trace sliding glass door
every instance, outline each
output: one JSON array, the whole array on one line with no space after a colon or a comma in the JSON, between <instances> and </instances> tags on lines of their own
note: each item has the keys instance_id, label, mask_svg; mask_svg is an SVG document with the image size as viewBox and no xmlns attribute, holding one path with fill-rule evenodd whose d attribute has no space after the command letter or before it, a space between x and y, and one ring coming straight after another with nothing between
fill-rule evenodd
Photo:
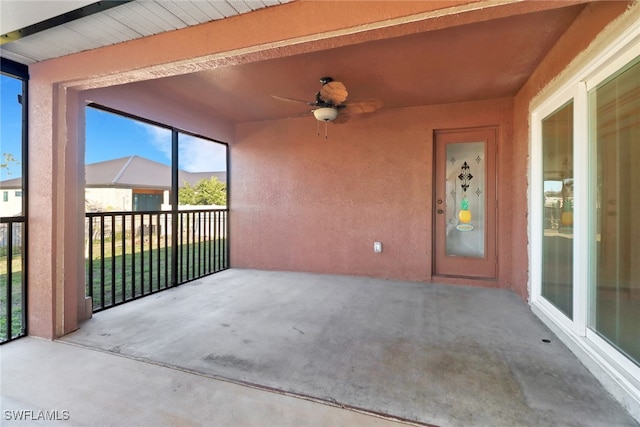
<instances>
[{"instance_id":1,"label":"sliding glass door","mask_svg":"<svg viewBox=\"0 0 640 427\"><path fill-rule=\"evenodd\" d=\"M589 107L590 141L595 158L592 174L592 197L595 201L591 213L593 220L591 240L593 265L595 269L591 282L590 296L589 327L640 366L640 134L640 60L636 60L589 91Z\"/></svg>"},{"instance_id":2,"label":"sliding glass door","mask_svg":"<svg viewBox=\"0 0 640 427\"><path fill-rule=\"evenodd\" d=\"M569 318L573 316L573 170L573 101L572 100L542 120L542 155L544 204L542 230L542 273L541 294L545 298Z\"/></svg>"},{"instance_id":3,"label":"sliding glass door","mask_svg":"<svg viewBox=\"0 0 640 427\"><path fill-rule=\"evenodd\" d=\"M556 325L589 356L598 360L613 377L640 393L640 194L640 26L629 40L577 73L532 110L532 126L530 227L531 233L531 302L540 316Z\"/></svg>"}]
</instances>

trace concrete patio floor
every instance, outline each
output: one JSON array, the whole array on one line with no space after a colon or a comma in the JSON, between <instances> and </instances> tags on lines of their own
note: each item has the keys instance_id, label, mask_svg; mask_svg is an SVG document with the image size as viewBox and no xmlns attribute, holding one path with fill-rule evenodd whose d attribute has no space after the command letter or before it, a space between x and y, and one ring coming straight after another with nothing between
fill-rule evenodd
<instances>
[{"instance_id":1,"label":"concrete patio floor","mask_svg":"<svg viewBox=\"0 0 640 427\"><path fill-rule=\"evenodd\" d=\"M397 425L402 422L444 426L632 426L638 425L561 342L531 313L528 306L509 290L401 282L355 277L232 269L95 315L77 331L56 342L26 338L1 347L3 423L8 409L69 410L69 425L262 425L294 426L319 425Z\"/></svg>"}]
</instances>

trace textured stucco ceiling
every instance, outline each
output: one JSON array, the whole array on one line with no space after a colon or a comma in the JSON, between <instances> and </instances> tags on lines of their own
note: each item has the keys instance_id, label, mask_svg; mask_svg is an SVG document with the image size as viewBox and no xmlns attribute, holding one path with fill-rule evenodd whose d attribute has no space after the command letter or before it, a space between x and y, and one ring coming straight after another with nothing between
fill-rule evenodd
<instances>
[{"instance_id":1,"label":"textured stucco ceiling","mask_svg":"<svg viewBox=\"0 0 640 427\"><path fill-rule=\"evenodd\" d=\"M274 99L273 95L312 101L320 86L319 77L330 76L344 83L349 91L349 100L375 98L384 102L384 108L398 108L422 105L433 105L513 96L522 86L539 63L584 8L583 4L563 6L493 19L485 19L397 36L361 42L344 43L338 47L324 49L302 54L289 55L177 76L134 83L136 89L162 94L164 100L203 109L218 117L237 122L279 119L303 114L311 109L303 104L289 103Z\"/></svg>"}]
</instances>

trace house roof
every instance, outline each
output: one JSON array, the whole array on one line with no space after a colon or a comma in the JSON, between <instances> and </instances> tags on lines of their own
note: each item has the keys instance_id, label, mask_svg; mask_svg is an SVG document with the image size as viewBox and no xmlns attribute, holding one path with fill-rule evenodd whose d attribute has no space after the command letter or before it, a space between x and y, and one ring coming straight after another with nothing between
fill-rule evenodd
<instances>
[{"instance_id":1,"label":"house roof","mask_svg":"<svg viewBox=\"0 0 640 427\"><path fill-rule=\"evenodd\" d=\"M22 179L21 177L19 178L8 179L6 180L0 181L0 189L17 189L22 188Z\"/></svg>"},{"instance_id":2,"label":"house roof","mask_svg":"<svg viewBox=\"0 0 640 427\"><path fill-rule=\"evenodd\" d=\"M171 170L170 166L140 156L135 155L86 165L86 187L144 188L171 189ZM226 172L191 172L179 170L179 183L182 187L186 181L192 186L202 179L206 179L215 176L222 182L226 182Z\"/></svg>"},{"instance_id":3,"label":"house roof","mask_svg":"<svg viewBox=\"0 0 640 427\"><path fill-rule=\"evenodd\" d=\"M125 157L89 164L85 168L85 185L89 188L107 187L169 189L171 188L171 170L170 166L139 156L135 155L129 157ZM179 183L182 187L186 181L193 186L199 181L214 176L220 181L226 183L226 172L222 171L200 172L191 172L179 170ZM22 184L21 177L0 182L0 188L21 188Z\"/></svg>"}]
</instances>

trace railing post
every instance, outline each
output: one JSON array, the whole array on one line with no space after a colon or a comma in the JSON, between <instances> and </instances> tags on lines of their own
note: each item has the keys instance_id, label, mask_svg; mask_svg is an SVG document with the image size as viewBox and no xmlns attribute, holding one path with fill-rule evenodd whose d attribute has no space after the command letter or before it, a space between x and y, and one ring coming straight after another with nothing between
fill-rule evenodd
<instances>
[{"instance_id":1,"label":"railing post","mask_svg":"<svg viewBox=\"0 0 640 427\"><path fill-rule=\"evenodd\" d=\"M164 251L165 256L164 259L165 260L164 265L165 288L169 287L169 255L168 242L169 232L168 228L169 214L165 213L164 216L164 244L165 242Z\"/></svg>"},{"instance_id":2,"label":"railing post","mask_svg":"<svg viewBox=\"0 0 640 427\"><path fill-rule=\"evenodd\" d=\"M12 286L13 274L12 270L13 256L13 222L8 222L7 251L7 266L6 299L6 326L7 330L6 335L6 341L11 340L12 336L12 316L13 318L12 309Z\"/></svg>"},{"instance_id":3,"label":"railing post","mask_svg":"<svg viewBox=\"0 0 640 427\"><path fill-rule=\"evenodd\" d=\"M136 279L135 256L135 232L136 228L135 219L135 213L131 212L131 228L130 232L131 234L131 245L132 249L131 258L131 272L132 282L131 286L132 290L132 299L136 298Z\"/></svg>"},{"instance_id":4,"label":"railing post","mask_svg":"<svg viewBox=\"0 0 640 427\"><path fill-rule=\"evenodd\" d=\"M116 302L116 267L115 262L116 258L115 254L116 250L115 241L116 240L115 233L115 216L113 213L110 217L110 226L111 234L110 232L111 240L111 293L112 303L115 304Z\"/></svg>"},{"instance_id":5,"label":"railing post","mask_svg":"<svg viewBox=\"0 0 640 427\"><path fill-rule=\"evenodd\" d=\"M122 251L121 268L122 282L121 286L122 290L122 300L123 302L127 300L126 295L126 250L126 214L122 212L121 217L121 237Z\"/></svg>"},{"instance_id":6,"label":"railing post","mask_svg":"<svg viewBox=\"0 0 640 427\"><path fill-rule=\"evenodd\" d=\"M172 244L171 248L172 258L172 286L178 286L178 219L178 190L179 186L178 163L178 150L179 146L178 133L175 129L172 132L172 188L171 192L172 232Z\"/></svg>"},{"instance_id":7,"label":"railing post","mask_svg":"<svg viewBox=\"0 0 640 427\"><path fill-rule=\"evenodd\" d=\"M104 231L104 216L101 215L100 218L100 254L101 258L100 263L100 289L101 307L104 308L105 304L105 261L104 240L105 236Z\"/></svg>"},{"instance_id":8,"label":"railing post","mask_svg":"<svg viewBox=\"0 0 640 427\"><path fill-rule=\"evenodd\" d=\"M87 253L88 259L88 275L89 295L92 299L92 302L95 302L94 298L93 279L93 217L89 215L88 220L88 236L85 236L87 240L88 249Z\"/></svg>"},{"instance_id":9,"label":"railing post","mask_svg":"<svg viewBox=\"0 0 640 427\"><path fill-rule=\"evenodd\" d=\"M24 249L26 242L24 217L2 217L0 221L0 235L2 235L2 243L6 251L6 257L3 263L4 276L2 282L3 306L0 310L2 317L3 332L0 336L0 345L27 334L27 319L26 314L27 306L26 263L26 255ZM20 255L21 265L19 270L14 268L15 257L16 253ZM19 287L13 282L20 279Z\"/></svg>"}]
</instances>

